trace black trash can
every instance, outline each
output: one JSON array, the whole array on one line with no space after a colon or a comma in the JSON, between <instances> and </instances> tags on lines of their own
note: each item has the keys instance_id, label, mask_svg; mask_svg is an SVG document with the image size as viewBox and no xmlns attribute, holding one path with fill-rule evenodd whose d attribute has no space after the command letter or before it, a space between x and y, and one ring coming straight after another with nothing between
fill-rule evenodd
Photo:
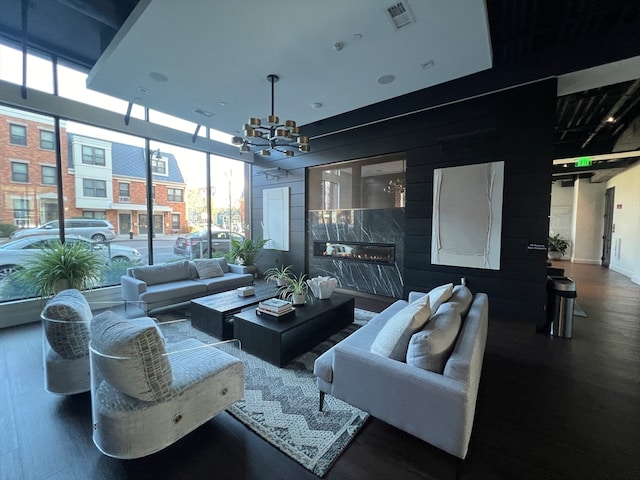
<instances>
[{"instance_id":1,"label":"black trash can","mask_svg":"<svg viewBox=\"0 0 640 480\"><path fill-rule=\"evenodd\" d=\"M548 297L546 314L547 318L547 324L550 325L550 334L554 336L568 338L572 337L573 316L575 299L577 296L576 283L568 277L562 276L549 276L547 283L547 291Z\"/></svg>"}]
</instances>

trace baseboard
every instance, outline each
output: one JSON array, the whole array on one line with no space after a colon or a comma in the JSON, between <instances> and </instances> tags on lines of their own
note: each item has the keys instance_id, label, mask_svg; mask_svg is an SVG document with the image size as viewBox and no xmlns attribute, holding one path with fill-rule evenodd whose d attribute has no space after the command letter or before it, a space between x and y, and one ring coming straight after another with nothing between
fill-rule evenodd
<instances>
[{"instance_id":1,"label":"baseboard","mask_svg":"<svg viewBox=\"0 0 640 480\"><path fill-rule=\"evenodd\" d=\"M621 274L627 277L631 280L633 281L633 279L634 275L632 271L629 271L623 268L610 264L609 268L611 270Z\"/></svg>"},{"instance_id":2,"label":"baseboard","mask_svg":"<svg viewBox=\"0 0 640 480\"><path fill-rule=\"evenodd\" d=\"M601 265L601 260L599 259L595 260L593 259L586 259L572 258L570 263L584 264L597 265Z\"/></svg>"},{"instance_id":3,"label":"baseboard","mask_svg":"<svg viewBox=\"0 0 640 480\"><path fill-rule=\"evenodd\" d=\"M636 284L640 285L640 275L634 275L631 277L631 281Z\"/></svg>"}]
</instances>

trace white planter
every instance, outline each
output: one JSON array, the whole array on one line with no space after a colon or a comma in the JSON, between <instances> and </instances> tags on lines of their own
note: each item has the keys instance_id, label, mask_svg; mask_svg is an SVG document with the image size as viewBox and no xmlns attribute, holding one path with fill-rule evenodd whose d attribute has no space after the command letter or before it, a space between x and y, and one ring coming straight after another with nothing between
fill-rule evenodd
<instances>
[{"instance_id":1,"label":"white planter","mask_svg":"<svg viewBox=\"0 0 640 480\"><path fill-rule=\"evenodd\" d=\"M291 297L292 304L295 305L302 305L305 303L306 295L302 294L293 294Z\"/></svg>"}]
</instances>

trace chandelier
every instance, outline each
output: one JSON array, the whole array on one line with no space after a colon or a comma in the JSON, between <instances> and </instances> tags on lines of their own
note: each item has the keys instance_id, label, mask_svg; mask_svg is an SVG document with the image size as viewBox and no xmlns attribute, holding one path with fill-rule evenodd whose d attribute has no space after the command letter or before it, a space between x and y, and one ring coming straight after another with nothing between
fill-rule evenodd
<instances>
[{"instance_id":1,"label":"chandelier","mask_svg":"<svg viewBox=\"0 0 640 480\"><path fill-rule=\"evenodd\" d=\"M394 180L389 180L389 182L386 187L382 188L385 193L396 193L398 192L402 194L405 193L405 185L403 180L399 178Z\"/></svg>"},{"instance_id":2,"label":"chandelier","mask_svg":"<svg viewBox=\"0 0 640 480\"><path fill-rule=\"evenodd\" d=\"M297 148L301 152L310 152L310 147L308 141L308 137L301 135L295 121L291 120L285 120L281 123L278 116L274 114L274 85L279 79L278 75L271 74L266 77L271 84L271 114L267 117L263 119L257 118L250 118L248 122L243 127L244 137L234 136L231 144L239 146L240 152L250 152L252 148L262 148L259 152L261 156L269 156L273 150L283 153L290 158L295 155L294 149Z\"/></svg>"}]
</instances>

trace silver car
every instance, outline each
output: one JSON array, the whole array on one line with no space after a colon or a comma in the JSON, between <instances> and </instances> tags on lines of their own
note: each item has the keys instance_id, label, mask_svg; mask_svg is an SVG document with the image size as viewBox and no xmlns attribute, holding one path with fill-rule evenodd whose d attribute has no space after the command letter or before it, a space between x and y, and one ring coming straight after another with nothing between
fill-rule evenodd
<instances>
[{"instance_id":1,"label":"silver car","mask_svg":"<svg viewBox=\"0 0 640 480\"><path fill-rule=\"evenodd\" d=\"M26 263L41 251L53 242L58 241L59 237L52 235L46 236L33 236L14 240L0 246L0 280L6 278ZM125 261L137 262L141 260L140 252L136 249L124 246L113 244L108 244L94 243L90 239L78 236L65 236L65 242L83 242L97 254L105 258L105 265L110 262Z\"/></svg>"},{"instance_id":2,"label":"silver car","mask_svg":"<svg viewBox=\"0 0 640 480\"><path fill-rule=\"evenodd\" d=\"M64 221L65 235L79 235L97 241L113 240L116 236L114 227L108 220L85 218L87 219L68 219ZM11 234L11 239L15 239L38 235L48 235L59 234L59 229L60 225L58 220L54 220L46 223L38 227L21 229L17 230Z\"/></svg>"}]
</instances>

